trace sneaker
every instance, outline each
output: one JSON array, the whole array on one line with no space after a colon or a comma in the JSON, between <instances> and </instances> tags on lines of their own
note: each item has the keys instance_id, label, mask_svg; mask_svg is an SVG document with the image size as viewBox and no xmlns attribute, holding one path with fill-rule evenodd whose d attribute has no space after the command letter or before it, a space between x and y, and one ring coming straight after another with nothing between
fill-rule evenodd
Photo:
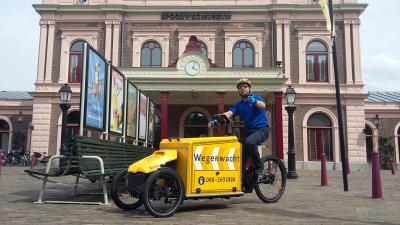
<instances>
[{"instance_id":1,"label":"sneaker","mask_svg":"<svg viewBox=\"0 0 400 225\"><path fill-rule=\"evenodd\" d=\"M257 168L256 171L256 175L257 173L258 180L262 180L266 174L264 171L264 168Z\"/></svg>"}]
</instances>

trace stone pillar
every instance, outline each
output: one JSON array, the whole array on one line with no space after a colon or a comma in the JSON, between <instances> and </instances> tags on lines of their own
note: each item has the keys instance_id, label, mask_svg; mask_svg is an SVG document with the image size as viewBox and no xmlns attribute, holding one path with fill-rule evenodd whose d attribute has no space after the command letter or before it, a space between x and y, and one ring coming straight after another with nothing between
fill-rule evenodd
<instances>
[{"instance_id":1,"label":"stone pillar","mask_svg":"<svg viewBox=\"0 0 400 225\"><path fill-rule=\"evenodd\" d=\"M111 54L112 36L112 21L106 20L108 21L105 21L106 30L105 39L105 56L106 60L111 61Z\"/></svg>"},{"instance_id":2,"label":"stone pillar","mask_svg":"<svg viewBox=\"0 0 400 225\"><path fill-rule=\"evenodd\" d=\"M275 114L276 122L275 126L276 132L276 144L277 156L279 159L283 159L284 158L283 149L283 131L282 104L282 97L283 93L281 92L274 92L275 100Z\"/></svg>"},{"instance_id":3,"label":"stone pillar","mask_svg":"<svg viewBox=\"0 0 400 225\"><path fill-rule=\"evenodd\" d=\"M354 21L352 22L353 38L353 42L354 62L353 61L354 68L354 84L361 84L363 83L361 73L361 65L360 46L360 39L359 28L360 24L359 21Z\"/></svg>"},{"instance_id":4,"label":"stone pillar","mask_svg":"<svg viewBox=\"0 0 400 225\"><path fill-rule=\"evenodd\" d=\"M48 21L48 28L47 45L46 58L46 62L45 69L46 67L45 76L45 82L47 83L51 83L52 81L52 67L53 55L54 37L55 25L55 21Z\"/></svg>"},{"instance_id":5,"label":"stone pillar","mask_svg":"<svg viewBox=\"0 0 400 225\"><path fill-rule=\"evenodd\" d=\"M276 54L276 61L280 61L282 64L283 59L282 58L283 51L282 40L282 27L283 21L281 20L276 20Z\"/></svg>"},{"instance_id":6,"label":"stone pillar","mask_svg":"<svg viewBox=\"0 0 400 225\"><path fill-rule=\"evenodd\" d=\"M287 83L291 83L291 66L290 55L291 57L290 48L290 27L291 21L287 20L285 20L284 23L284 72L287 78L288 78Z\"/></svg>"},{"instance_id":7,"label":"stone pillar","mask_svg":"<svg viewBox=\"0 0 400 225\"><path fill-rule=\"evenodd\" d=\"M112 50L112 58L111 58L113 66L118 66L119 64L119 53L118 55L119 50L119 46L120 28L120 23L118 20L114 20L116 21L113 21L113 33Z\"/></svg>"},{"instance_id":8,"label":"stone pillar","mask_svg":"<svg viewBox=\"0 0 400 225\"><path fill-rule=\"evenodd\" d=\"M345 29L344 27L345 39L345 54L346 76L346 84L353 84L353 71L352 54L351 27L351 21L345 20L344 23Z\"/></svg>"},{"instance_id":9,"label":"stone pillar","mask_svg":"<svg viewBox=\"0 0 400 225\"><path fill-rule=\"evenodd\" d=\"M47 99L35 97L34 99L33 106L32 120L32 124L34 128L32 132L31 145L31 151L45 152L48 153L49 149L50 134L51 120L51 99L49 98Z\"/></svg>"},{"instance_id":10,"label":"stone pillar","mask_svg":"<svg viewBox=\"0 0 400 225\"><path fill-rule=\"evenodd\" d=\"M224 100L225 92L217 92L217 103L218 107L217 112L219 114L221 114L225 112L224 109ZM225 134L225 127L220 127L218 130L219 137L220 136L224 136Z\"/></svg>"},{"instance_id":11,"label":"stone pillar","mask_svg":"<svg viewBox=\"0 0 400 225\"><path fill-rule=\"evenodd\" d=\"M161 139L169 138L168 137L168 102L169 92L160 92L161 98Z\"/></svg>"},{"instance_id":12,"label":"stone pillar","mask_svg":"<svg viewBox=\"0 0 400 225\"><path fill-rule=\"evenodd\" d=\"M47 45L47 22L45 21L40 21L40 33L39 52L38 62L37 79L36 83L40 83L44 82L45 78L45 68Z\"/></svg>"}]
</instances>

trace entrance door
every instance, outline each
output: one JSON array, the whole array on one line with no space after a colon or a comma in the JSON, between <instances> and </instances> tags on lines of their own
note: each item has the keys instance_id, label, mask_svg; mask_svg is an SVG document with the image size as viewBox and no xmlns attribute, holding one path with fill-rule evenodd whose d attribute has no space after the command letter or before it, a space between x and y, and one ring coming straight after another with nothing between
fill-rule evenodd
<instances>
[{"instance_id":1,"label":"entrance door","mask_svg":"<svg viewBox=\"0 0 400 225\"><path fill-rule=\"evenodd\" d=\"M68 114L67 131L67 137L68 143L77 135L79 135L80 114L80 112L78 111L73 111Z\"/></svg>"},{"instance_id":2,"label":"entrance door","mask_svg":"<svg viewBox=\"0 0 400 225\"><path fill-rule=\"evenodd\" d=\"M9 142L10 128L8 123L4 120L0 120L0 149L4 151L8 151L9 149Z\"/></svg>"},{"instance_id":3,"label":"entrance door","mask_svg":"<svg viewBox=\"0 0 400 225\"><path fill-rule=\"evenodd\" d=\"M332 131L331 122L329 118L325 115L321 113L316 113L311 116L308 121L308 159L311 161L316 160L320 160L323 152L327 161L333 161L332 138Z\"/></svg>"}]
</instances>

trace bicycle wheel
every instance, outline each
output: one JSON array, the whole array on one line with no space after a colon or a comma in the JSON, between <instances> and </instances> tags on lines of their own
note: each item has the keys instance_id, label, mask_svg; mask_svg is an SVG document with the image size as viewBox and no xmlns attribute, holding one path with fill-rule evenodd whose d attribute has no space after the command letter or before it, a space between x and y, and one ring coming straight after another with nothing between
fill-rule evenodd
<instances>
[{"instance_id":1,"label":"bicycle wheel","mask_svg":"<svg viewBox=\"0 0 400 225\"><path fill-rule=\"evenodd\" d=\"M120 208L124 210L132 210L137 208L142 205L143 201L142 201L140 196L133 193L129 192L128 188L127 170L126 169L121 171L114 177L111 189L111 196L115 204Z\"/></svg>"},{"instance_id":2,"label":"bicycle wheel","mask_svg":"<svg viewBox=\"0 0 400 225\"><path fill-rule=\"evenodd\" d=\"M261 159L264 165L264 173L263 178L259 180L255 186L255 191L257 195L263 202L267 203L271 203L276 202L280 199L284 192L286 185L286 170L283 164L277 157L268 156Z\"/></svg>"},{"instance_id":3,"label":"bicycle wheel","mask_svg":"<svg viewBox=\"0 0 400 225\"><path fill-rule=\"evenodd\" d=\"M184 186L182 180L178 174L174 170L170 168L163 168L151 174L146 181L143 199L145 207L149 213L155 217L167 217L173 215L182 203L184 196Z\"/></svg>"}]
</instances>

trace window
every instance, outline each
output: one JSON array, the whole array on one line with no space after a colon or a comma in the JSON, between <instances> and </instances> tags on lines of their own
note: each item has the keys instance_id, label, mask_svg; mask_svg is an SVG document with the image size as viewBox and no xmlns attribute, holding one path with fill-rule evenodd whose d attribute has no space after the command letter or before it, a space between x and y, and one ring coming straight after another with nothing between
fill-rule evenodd
<instances>
[{"instance_id":1,"label":"window","mask_svg":"<svg viewBox=\"0 0 400 225\"><path fill-rule=\"evenodd\" d=\"M328 80L328 65L327 60L328 58L327 49L325 45L319 41L312 41L312 42L308 44L306 51L307 75L307 81L320 82L327 82Z\"/></svg>"},{"instance_id":2,"label":"window","mask_svg":"<svg viewBox=\"0 0 400 225\"><path fill-rule=\"evenodd\" d=\"M9 142L10 128L9 124L4 120L0 119L0 149L4 150L8 150L9 146Z\"/></svg>"},{"instance_id":3,"label":"window","mask_svg":"<svg viewBox=\"0 0 400 225\"><path fill-rule=\"evenodd\" d=\"M316 160L320 160L323 152L327 161L333 161L332 135L332 125L330 119L325 115L321 113L317 113L312 115L309 119L307 124L308 128L307 130L308 136L308 159L311 161Z\"/></svg>"},{"instance_id":4,"label":"window","mask_svg":"<svg viewBox=\"0 0 400 225\"><path fill-rule=\"evenodd\" d=\"M162 53L160 45L157 42L153 41L148 41L142 46L141 53L141 67L161 67L161 61L162 61L161 57L161 53Z\"/></svg>"},{"instance_id":5,"label":"window","mask_svg":"<svg viewBox=\"0 0 400 225\"><path fill-rule=\"evenodd\" d=\"M364 130L366 141L366 148L367 158L367 162L371 162L372 160L372 154L374 143L373 138L373 134L371 126L370 128L366 123L365 128L365 132Z\"/></svg>"},{"instance_id":6,"label":"window","mask_svg":"<svg viewBox=\"0 0 400 225\"><path fill-rule=\"evenodd\" d=\"M240 41L234 45L233 50L233 64L232 62L233 67L254 67L254 50L253 46L249 43L245 41Z\"/></svg>"},{"instance_id":7,"label":"window","mask_svg":"<svg viewBox=\"0 0 400 225\"><path fill-rule=\"evenodd\" d=\"M199 112L192 112L185 118L184 127L184 137L207 137L208 135L208 121L207 117L203 114Z\"/></svg>"},{"instance_id":8,"label":"window","mask_svg":"<svg viewBox=\"0 0 400 225\"><path fill-rule=\"evenodd\" d=\"M208 51L207 47L203 42L199 41L198 42L199 44L203 55L207 58L208 58Z\"/></svg>"},{"instance_id":9,"label":"window","mask_svg":"<svg viewBox=\"0 0 400 225\"><path fill-rule=\"evenodd\" d=\"M83 54L83 47L84 41L77 41L71 45L69 56L69 74L68 79L69 83L80 83L81 81L82 74Z\"/></svg>"}]
</instances>

